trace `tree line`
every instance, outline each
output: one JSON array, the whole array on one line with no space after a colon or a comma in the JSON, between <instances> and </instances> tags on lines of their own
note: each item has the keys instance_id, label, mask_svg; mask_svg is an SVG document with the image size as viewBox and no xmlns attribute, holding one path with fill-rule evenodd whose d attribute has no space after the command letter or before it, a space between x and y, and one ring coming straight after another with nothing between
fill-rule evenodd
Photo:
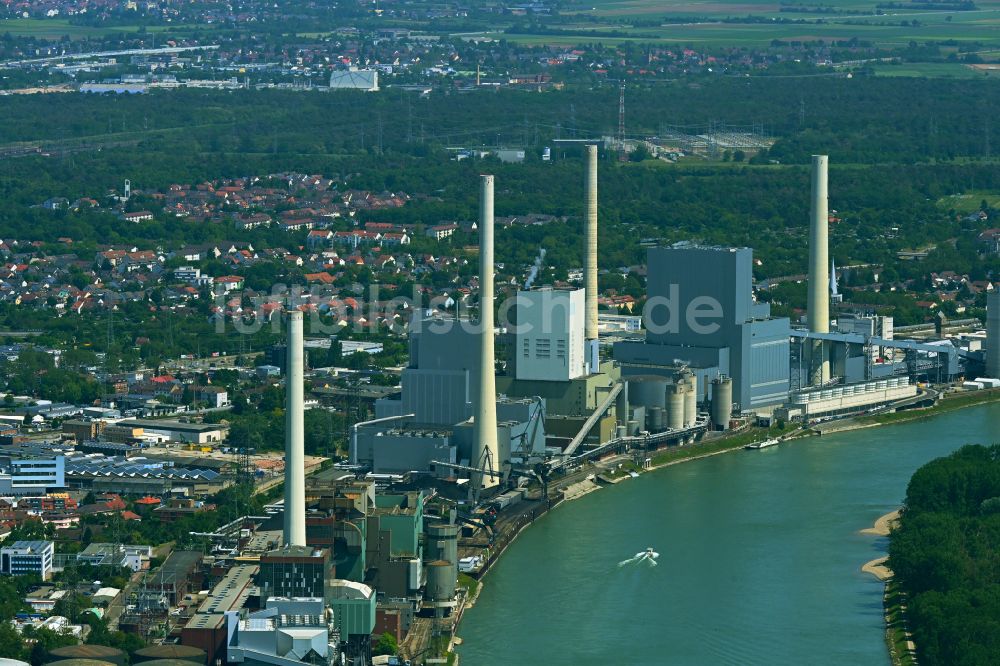
<instances>
[{"instance_id":1,"label":"tree line","mask_svg":"<svg viewBox=\"0 0 1000 666\"><path fill-rule=\"evenodd\" d=\"M971 445L921 467L910 480L899 525L890 535L889 565L902 589L909 598L907 616L917 647L919 662L931 666L986 666L995 664L1000 653L1000 445L986 446Z\"/></svg>"}]
</instances>

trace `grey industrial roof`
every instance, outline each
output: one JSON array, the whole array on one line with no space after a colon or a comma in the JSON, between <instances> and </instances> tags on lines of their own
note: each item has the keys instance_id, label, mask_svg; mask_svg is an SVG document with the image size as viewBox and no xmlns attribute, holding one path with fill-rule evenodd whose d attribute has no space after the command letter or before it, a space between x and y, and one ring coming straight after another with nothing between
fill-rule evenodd
<instances>
[{"instance_id":1,"label":"grey industrial roof","mask_svg":"<svg viewBox=\"0 0 1000 666\"><path fill-rule=\"evenodd\" d=\"M143 458L126 459L119 456L96 458L78 456L66 459L65 474L69 476L114 477L125 478L162 478L182 480L198 480L211 481L217 479L220 475L218 471L209 469L176 467L164 462L150 460Z\"/></svg>"}]
</instances>

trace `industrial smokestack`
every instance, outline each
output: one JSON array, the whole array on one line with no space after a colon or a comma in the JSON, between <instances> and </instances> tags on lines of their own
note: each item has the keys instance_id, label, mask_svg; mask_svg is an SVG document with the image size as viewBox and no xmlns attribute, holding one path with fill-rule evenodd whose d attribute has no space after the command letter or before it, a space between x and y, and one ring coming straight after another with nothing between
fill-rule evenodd
<instances>
[{"instance_id":1,"label":"industrial smokestack","mask_svg":"<svg viewBox=\"0 0 1000 666\"><path fill-rule=\"evenodd\" d=\"M303 314L299 311L289 312L288 320L286 370L285 477L283 541L285 545L306 545L304 460L303 339Z\"/></svg>"},{"instance_id":2,"label":"industrial smokestack","mask_svg":"<svg viewBox=\"0 0 1000 666\"><path fill-rule=\"evenodd\" d=\"M481 180L481 201L479 226L480 240L480 365L479 380L475 396L474 444L472 466L482 468L487 464L494 470L499 470L497 432L494 342L494 175L482 175ZM475 486L486 487L497 485L499 478L474 473L472 481Z\"/></svg>"},{"instance_id":3,"label":"industrial smokestack","mask_svg":"<svg viewBox=\"0 0 1000 666\"><path fill-rule=\"evenodd\" d=\"M828 157L824 155L812 155L812 169L809 257L808 297L807 319L809 331L815 333L829 333L829 286L830 282L828 248ZM813 340L809 342L810 373L810 383L814 385L827 382L830 378L830 367L827 349L822 341Z\"/></svg>"},{"instance_id":4,"label":"industrial smokestack","mask_svg":"<svg viewBox=\"0 0 1000 666\"><path fill-rule=\"evenodd\" d=\"M597 145L587 145L586 213L586 223L584 267L585 289L585 340L596 340L598 336L597 299L598 294L597 275L598 216L597 191Z\"/></svg>"},{"instance_id":5,"label":"industrial smokestack","mask_svg":"<svg viewBox=\"0 0 1000 666\"><path fill-rule=\"evenodd\" d=\"M597 145L586 145L587 163L586 186L586 220L584 266L585 306L585 322L586 358L591 372L595 372L598 366L597 349L598 329L598 316L597 311L598 285L597 250L598 242Z\"/></svg>"}]
</instances>

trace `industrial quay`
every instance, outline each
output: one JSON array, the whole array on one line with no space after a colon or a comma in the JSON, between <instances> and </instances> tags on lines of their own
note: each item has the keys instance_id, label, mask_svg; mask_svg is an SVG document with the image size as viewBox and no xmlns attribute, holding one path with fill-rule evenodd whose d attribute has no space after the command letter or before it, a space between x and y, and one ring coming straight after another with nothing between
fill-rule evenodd
<instances>
[{"instance_id":1,"label":"industrial quay","mask_svg":"<svg viewBox=\"0 0 1000 666\"><path fill-rule=\"evenodd\" d=\"M372 418L349 425L349 459L330 465L317 465L304 454L307 314L292 306L282 315L285 437L283 473L268 486L282 489L260 515L245 515L206 534L211 552L175 550L148 575L150 555L113 544L93 555L99 563L133 557L137 577L114 611L116 626L164 644L151 654L196 663L262 665L454 663L459 622L478 592L480 581L520 531L564 501L645 473L663 452L698 452L729 441L754 450L840 426L852 418L932 407L947 394L966 391L995 392L1000 386L1000 290L989 293L986 334L964 331L941 318L936 327L893 328L892 318L841 309L831 318L831 303L838 303L836 269L828 248L828 158L813 156L809 245L808 312L803 323L772 315L768 304L756 299L753 248L706 246L688 242L647 248L647 305L633 329L598 313L598 146L581 142L582 288L556 288L527 281L503 300L497 296L494 237L495 176L481 175L479 195L478 300L468 312L417 308L408 329L409 361L401 370L400 391L374 399ZM51 542L17 542L3 547L2 563L37 568L45 579L53 568ZM0 481L23 486L40 468L13 462ZM91 653L80 645L66 657L91 657L86 666L121 663L121 653ZM42 491L64 486L71 475L57 460ZM630 559L655 567L658 553L651 547ZM164 510L211 510L178 499ZM388 634L398 656L375 654ZM100 479L100 470L73 469ZM156 420L132 424L153 430Z\"/></svg>"}]
</instances>

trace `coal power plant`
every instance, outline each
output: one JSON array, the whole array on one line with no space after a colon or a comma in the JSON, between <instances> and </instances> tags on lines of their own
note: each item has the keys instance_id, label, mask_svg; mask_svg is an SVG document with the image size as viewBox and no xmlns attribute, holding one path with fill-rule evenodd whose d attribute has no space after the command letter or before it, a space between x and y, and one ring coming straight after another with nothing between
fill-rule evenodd
<instances>
[{"instance_id":1,"label":"coal power plant","mask_svg":"<svg viewBox=\"0 0 1000 666\"><path fill-rule=\"evenodd\" d=\"M810 421L920 401L919 380L942 381L958 376L974 358L950 342L894 339L891 319L850 311L836 298L836 267L829 253L829 160L822 154L812 158L809 192L809 236L808 309L802 323L772 314L755 278L752 248L708 246L690 242L648 248L646 266L647 302L640 331L628 334L601 331L597 302L599 218L597 145L583 145L583 186L580 199L582 288L541 285L544 266L536 260L511 307L495 302L494 176L480 179L478 316L456 315L436 310L414 312L409 331L409 364L402 370L400 395L375 401L375 419L355 425L351 435L351 463L383 475L422 475L452 484L465 495L483 501L524 480L532 480L536 464L557 473L598 457L637 448L682 445L765 418ZM496 325L494 309L504 308L511 321ZM831 302L837 302L837 318L831 318Z\"/></svg>"}]
</instances>

